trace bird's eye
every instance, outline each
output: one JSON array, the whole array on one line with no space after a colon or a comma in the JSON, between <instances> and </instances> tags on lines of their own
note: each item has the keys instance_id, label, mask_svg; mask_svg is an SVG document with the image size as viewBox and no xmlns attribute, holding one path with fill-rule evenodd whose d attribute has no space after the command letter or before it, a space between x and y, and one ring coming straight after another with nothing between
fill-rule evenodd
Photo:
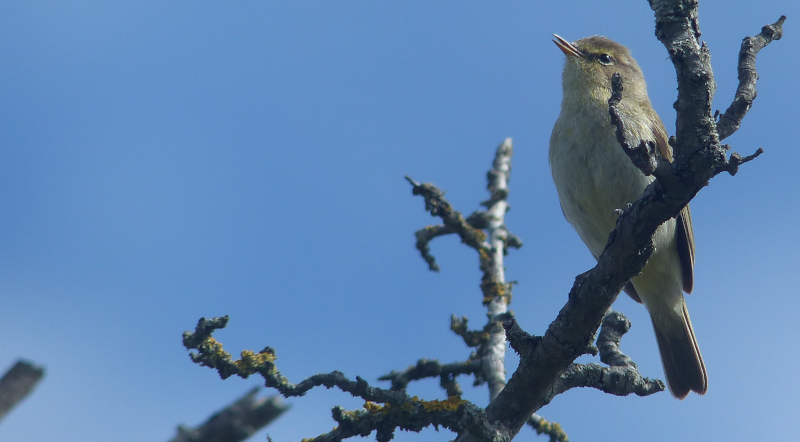
<instances>
[{"instance_id":1,"label":"bird's eye","mask_svg":"<svg viewBox=\"0 0 800 442\"><path fill-rule=\"evenodd\" d=\"M605 65L609 65L613 63L613 58L608 54L601 54L598 58L598 59L600 63Z\"/></svg>"}]
</instances>

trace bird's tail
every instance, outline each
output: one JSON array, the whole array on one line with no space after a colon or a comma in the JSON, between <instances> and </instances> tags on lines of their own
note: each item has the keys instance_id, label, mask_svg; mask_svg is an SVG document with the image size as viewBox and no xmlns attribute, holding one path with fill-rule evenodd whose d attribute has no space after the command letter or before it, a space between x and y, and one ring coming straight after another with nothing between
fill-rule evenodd
<instances>
[{"instance_id":1,"label":"bird's tail","mask_svg":"<svg viewBox=\"0 0 800 442\"><path fill-rule=\"evenodd\" d=\"M659 322L651 317L669 390L677 399L684 399L691 390L701 395L707 392L707 373L693 330L688 312L684 302L681 316L676 312L668 318L661 317Z\"/></svg>"}]
</instances>

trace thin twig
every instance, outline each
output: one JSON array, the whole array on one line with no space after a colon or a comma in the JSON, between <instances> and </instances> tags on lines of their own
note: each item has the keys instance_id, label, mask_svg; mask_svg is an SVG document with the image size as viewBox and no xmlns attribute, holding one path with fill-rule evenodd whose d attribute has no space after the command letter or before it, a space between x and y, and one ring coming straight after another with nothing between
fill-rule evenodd
<instances>
[{"instance_id":1,"label":"thin twig","mask_svg":"<svg viewBox=\"0 0 800 442\"><path fill-rule=\"evenodd\" d=\"M393 371L377 379L392 382L392 390L404 390L410 382L422 379L438 377L446 381L453 381L458 375L467 374L474 374L479 372L481 368L480 360L474 359L470 359L466 361L443 364L437 360L421 359L414 365L402 371ZM450 385L450 389L460 388L456 385ZM450 394L449 392L447 396L460 395L461 393Z\"/></svg>"},{"instance_id":2,"label":"thin twig","mask_svg":"<svg viewBox=\"0 0 800 442\"><path fill-rule=\"evenodd\" d=\"M559 424L555 422L550 422L535 413L528 419L527 424L531 426L539 435L544 434L550 436L550 442L569 442L569 439L567 435Z\"/></svg>"}]
</instances>

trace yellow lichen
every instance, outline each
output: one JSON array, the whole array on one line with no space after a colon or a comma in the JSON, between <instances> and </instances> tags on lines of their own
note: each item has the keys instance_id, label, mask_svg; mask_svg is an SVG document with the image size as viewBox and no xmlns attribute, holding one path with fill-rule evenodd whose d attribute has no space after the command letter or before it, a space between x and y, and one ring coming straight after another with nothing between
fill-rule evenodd
<instances>
[{"instance_id":1,"label":"yellow lichen","mask_svg":"<svg viewBox=\"0 0 800 442\"><path fill-rule=\"evenodd\" d=\"M423 408L427 411L456 411L459 405L468 402L463 400L458 396L451 396L445 400L421 401Z\"/></svg>"},{"instance_id":2,"label":"yellow lichen","mask_svg":"<svg viewBox=\"0 0 800 442\"><path fill-rule=\"evenodd\" d=\"M239 369L248 374L256 373L267 365L273 363L276 358L274 353L264 352L255 353L255 352L248 350L241 351L241 359L234 362L234 363Z\"/></svg>"},{"instance_id":3,"label":"yellow lichen","mask_svg":"<svg viewBox=\"0 0 800 442\"><path fill-rule=\"evenodd\" d=\"M370 401L366 401L364 405L364 409L370 413L374 415L380 413L386 413L389 408L389 403L384 406Z\"/></svg>"},{"instance_id":4,"label":"yellow lichen","mask_svg":"<svg viewBox=\"0 0 800 442\"><path fill-rule=\"evenodd\" d=\"M230 361L231 355L224 350L222 344L213 338L209 336L204 340L199 349L202 353L214 359L219 359L227 361Z\"/></svg>"},{"instance_id":5,"label":"yellow lichen","mask_svg":"<svg viewBox=\"0 0 800 442\"><path fill-rule=\"evenodd\" d=\"M415 396L411 398L411 402L404 402L401 407L402 411L406 412L410 412L414 410L414 406L413 402L420 402L419 397Z\"/></svg>"}]
</instances>

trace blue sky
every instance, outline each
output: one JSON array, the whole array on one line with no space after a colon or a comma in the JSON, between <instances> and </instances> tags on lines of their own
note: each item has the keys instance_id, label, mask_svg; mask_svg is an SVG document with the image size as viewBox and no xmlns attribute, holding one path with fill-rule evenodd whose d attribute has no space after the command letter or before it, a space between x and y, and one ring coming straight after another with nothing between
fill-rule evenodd
<instances>
[{"instance_id":1,"label":"blue sky","mask_svg":"<svg viewBox=\"0 0 800 442\"><path fill-rule=\"evenodd\" d=\"M548 138L560 106L562 54L550 41L552 32L571 40L600 33L629 46L646 74L651 98L670 132L674 134L675 73L653 31L652 13L645 1L570 2L274 1L211 2L179 1L0 1L0 287L3 342L0 370L22 357L47 367L38 390L0 424L0 439L12 441L157 441L172 438L178 423L195 425L260 381L219 378L213 371L191 364L180 338L202 316L231 315L230 325L217 335L230 352L274 346L282 372L294 382L314 373L336 370L371 380L426 356L447 362L465 359L470 352L448 328L450 314L470 316L474 325L484 324L476 256L453 238L438 239L432 246L443 272L430 273L414 248L413 231L434 222L402 176L439 185L458 209L470 214L486 196L484 178L496 146L507 136L515 143L508 225L526 244L507 258L507 277L519 281L511 306L525 330L541 334L565 301L574 276L593 266L591 256L562 216L547 164ZM711 47L718 88L715 107L725 110L736 88L736 59L741 38L787 14L786 36L759 55L759 95L741 130L726 141L745 155L762 145L767 153L732 177L720 175L692 203L697 252L695 289L688 302L709 375L709 394L677 401L665 393L646 398L609 396L593 390L569 391L540 412L563 425L573 441L613 441L626 431L626 440L790 440L800 433L793 368L800 364L800 300L793 280L798 262L797 181L791 165L800 161L791 133L797 119L798 36L794 21L800 14L797 2L704 0L700 6L703 37ZM360 407L362 403L338 391L312 391L267 430L275 441L295 441L331 430L331 406ZM622 345L647 377L663 376L645 309L622 296L615 306L634 322ZM449 440L453 434L429 429L420 435L398 432L397 441ZM488 391L462 378L466 398L485 406ZM444 396L432 380L412 386L410 392L430 399ZM509 374L517 362L509 355ZM520 437L536 439L528 429Z\"/></svg>"}]
</instances>

